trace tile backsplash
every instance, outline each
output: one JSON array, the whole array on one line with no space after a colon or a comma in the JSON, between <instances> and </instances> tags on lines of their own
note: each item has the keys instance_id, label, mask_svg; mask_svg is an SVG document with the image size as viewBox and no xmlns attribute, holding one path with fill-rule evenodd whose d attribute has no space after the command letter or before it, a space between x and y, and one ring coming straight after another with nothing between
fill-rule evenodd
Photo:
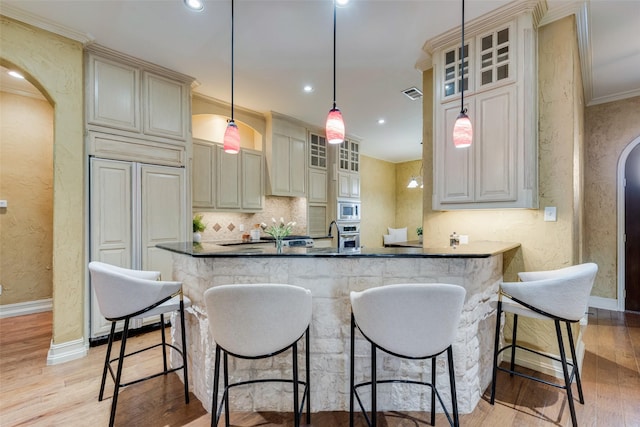
<instances>
[{"instance_id":1,"label":"tile backsplash","mask_svg":"<svg viewBox=\"0 0 640 427\"><path fill-rule=\"evenodd\" d=\"M277 220L283 218L285 222L296 221L292 234L307 234L307 204L305 198L295 198L287 197L265 196L265 208L261 212L253 213L219 212L204 212L194 211L194 215L199 214L203 215L203 221L206 225L206 229L202 234L202 241L231 240L241 239L243 233L248 233L256 224L265 223L271 226L273 217ZM240 231L242 225L245 231Z\"/></svg>"}]
</instances>

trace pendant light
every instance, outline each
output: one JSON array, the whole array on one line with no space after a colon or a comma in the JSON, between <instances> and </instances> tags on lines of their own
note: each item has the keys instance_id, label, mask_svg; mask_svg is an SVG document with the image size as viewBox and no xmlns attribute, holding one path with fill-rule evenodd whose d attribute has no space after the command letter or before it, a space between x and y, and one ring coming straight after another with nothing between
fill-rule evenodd
<instances>
[{"instance_id":1,"label":"pendant light","mask_svg":"<svg viewBox=\"0 0 640 427\"><path fill-rule=\"evenodd\" d=\"M326 122L325 130L326 132L326 138L329 144L339 144L343 142L345 137L345 130L344 121L340 110L336 108L336 0L334 0L333 9L333 87L333 107L329 112Z\"/></svg>"},{"instance_id":2,"label":"pendant light","mask_svg":"<svg viewBox=\"0 0 640 427\"><path fill-rule=\"evenodd\" d=\"M226 153L237 154L240 149L240 136L238 128L234 120L234 0L231 0L231 118L225 131L223 148Z\"/></svg>"},{"instance_id":3,"label":"pendant light","mask_svg":"<svg viewBox=\"0 0 640 427\"><path fill-rule=\"evenodd\" d=\"M464 107L464 85L465 55L464 32L465 0L462 0L462 24L461 28L462 38L460 55L461 71L460 79L461 89L461 110L456 120L453 131L453 141L456 148L462 148L469 147L472 143L473 134L471 122L466 113L468 111Z\"/></svg>"}]
</instances>

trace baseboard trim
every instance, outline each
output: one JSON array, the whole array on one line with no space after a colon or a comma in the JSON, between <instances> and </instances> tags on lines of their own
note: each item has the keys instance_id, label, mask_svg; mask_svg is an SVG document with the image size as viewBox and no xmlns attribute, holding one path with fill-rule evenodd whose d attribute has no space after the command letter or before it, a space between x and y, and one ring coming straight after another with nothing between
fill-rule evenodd
<instances>
[{"instance_id":1,"label":"baseboard trim","mask_svg":"<svg viewBox=\"0 0 640 427\"><path fill-rule=\"evenodd\" d=\"M87 342L82 338L58 344L51 343L47 358L47 365L55 365L78 359L87 356L89 347Z\"/></svg>"},{"instance_id":2,"label":"baseboard trim","mask_svg":"<svg viewBox=\"0 0 640 427\"><path fill-rule=\"evenodd\" d=\"M43 312L52 311L52 298L47 299L10 304L0 305L0 318L5 318L25 315Z\"/></svg>"},{"instance_id":3,"label":"baseboard trim","mask_svg":"<svg viewBox=\"0 0 640 427\"><path fill-rule=\"evenodd\" d=\"M604 309L614 311L619 311L618 303L618 299L600 297L596 296L589 296L589 307L600 309Z\"/></svg>"},{"instance_id":4,"label":"baseboard trim","mask_svg":"<svg viewBox=\"0 0 640 427\"><path fill-rule=\"evenodd\" d=\"M557 361L543 357L534 353L519 349L516 352L515 364L527 368L549 375L553 376L560 379L564 379L563 369L561 363ZM582 340L582 333L580 333L576 345L576 350L577 364L580 370L582 370L582 363L584 358L585 348L584 342ZM511 356L511 349L509 348L503 352L504 355L502 361L510 362ZM543 354L547 354L554 357L560 357L554 354L543 352ZM566 351L568 357L570 360L570 351L567 347Z\"/></svg>"}]
</instances>

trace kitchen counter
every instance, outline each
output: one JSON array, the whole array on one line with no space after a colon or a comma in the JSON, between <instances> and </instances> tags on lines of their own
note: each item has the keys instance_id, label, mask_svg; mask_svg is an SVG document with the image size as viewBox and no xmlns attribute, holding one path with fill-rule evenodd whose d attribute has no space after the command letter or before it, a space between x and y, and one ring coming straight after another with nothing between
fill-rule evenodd
<instances>
[{"instance_id":1,"label":"kitchen counter","mask_svg":"<svg viewBox=\"0 0 640 427\"><path fill-rule=\"evenodd\" d=\"M461 414L472 412L490 382L496 309L492 302L496 297L503 274L503 252L518 249L519 243L477 242L455 248L365 248L357 253L339 253L333 248L285 248L284 254L277 254L273 246L264 244L221 246L206 242L196 246L190 242L181 244L163 244L158 246L173 252L173 279L182 282L185 294L191 299L192 305L186 312L186 328L191 390L209 409L212 391L213 361L215 345L209 333L209 324L203 296L206 290L219 285L247 283L286 283L310 289L313 297L313 313L311 325L311 406L313 411L348 411L349 393L350 292L397 283L449 283L463 286L467 293L453 348L458 400ZM275 386L267 392L257 386L246 392L231 394L231 405L235 410L258 411L265 410L290 411L290 388ZM410 387L390 387L379 388L378 403L380 410L428 411L431 399L419 399L423 394ZM266 370L290 375L291 364L288 352L267 361L234 362L234 371L242 378L255 376ZM430 361L399 362L381 353L380 366L400 372L422 369L428 376ZM356 344L357 378L368 376L365 359L369 348L359 337ZM437 364L438 383L445 402L449 401L447 371L442 357ZM171 335L179 341L180 334L175 329Z\"/></svg>"},{"instance_id":2,"label":"kitchen counter","mask_svg":"<svg viewBox=\"0 0 640 427\"><path fill-rule=\"evenodd\" d=\"M378 257L387 258L391 257L412 258L485 258L511 250L521 246L517 243L481 241L459 246L455 249L450 247L432 247L426 248L406 247L362 248L356 251L352 250L339 252L336 248L301 248L285 247L283 253L277 254L272 241L258 241L241 244L225 246L212 242L193 243L189 242L159 244L157 247L181 254L197 257L297 257Z\"/></svg>"}]
</instances>

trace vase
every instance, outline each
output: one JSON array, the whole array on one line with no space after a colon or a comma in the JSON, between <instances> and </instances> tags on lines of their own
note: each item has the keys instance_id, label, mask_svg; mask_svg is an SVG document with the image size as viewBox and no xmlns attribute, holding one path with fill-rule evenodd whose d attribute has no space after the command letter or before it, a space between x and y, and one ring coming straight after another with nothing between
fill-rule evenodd
<instances>
[{"instance_id":1,"label":"vase","mask_svg":"<svg viewBox=\"0 0 640 427\"><path fill-rule=\"evenodd\" d=\"M202 242L201 241L201 234L198 232L194 232L193 235L193 242L198 243Z\"/></svg>"},{"instance_id":2,"label":"vase","mask_svg":"<svg viewBox=\"0 0 640 427\"><path fill-rule=\"evenodd\" d=\"M283 251L283 240L278 238L275 241L276 252L280 255Z\"/></svg>"}]
</instances>

